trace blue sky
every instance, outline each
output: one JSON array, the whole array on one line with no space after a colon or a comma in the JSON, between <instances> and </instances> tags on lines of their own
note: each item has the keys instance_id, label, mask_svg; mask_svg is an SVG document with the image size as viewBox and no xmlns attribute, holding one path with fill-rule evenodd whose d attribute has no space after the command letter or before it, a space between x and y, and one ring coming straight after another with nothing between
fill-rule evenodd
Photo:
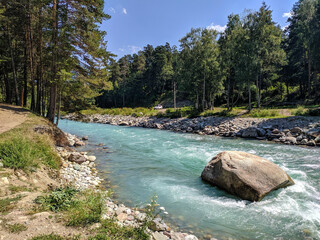
<instances>
[{"instance_id":1,"label":"blue sky","mask_svg":"<svg viewBox=\"0 0 320 240\"><path fill-rule=\"evenodd\" d=\"M108 41L108 50L121 57L126 54L132 54L142 49L148 44L155 46L162 45L168 42L172 45L179 45L179 40L192 28L200 27L202 28L210 26L219 29L227 24L227 16L232 13L237 14L242 14L245 9L258 10L263 1L251 0L105 0L105 12L111 15L111 19L106 21L102 25L102 30L107 31L106 41ZM265 0L266 4L273 10L273 20L283 27L287 25L286 21L293 5L298 0Z\"/></svg>"}]
</instances>

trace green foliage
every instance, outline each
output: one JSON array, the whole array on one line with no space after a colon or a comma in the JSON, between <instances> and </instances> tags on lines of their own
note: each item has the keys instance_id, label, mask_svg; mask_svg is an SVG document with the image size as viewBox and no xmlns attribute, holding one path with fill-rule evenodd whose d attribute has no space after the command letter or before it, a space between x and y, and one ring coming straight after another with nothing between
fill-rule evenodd
<instances>
[{"instance_id":1,"label":"green foliage","mask_svg":"<svg viewBox=\"0 0 320 240\"><path fill-rule=\"evenodd\" d=\"M38 196L35 200L36 203L41 204L44 209L56 212L63 211L68 209L75 204L76 201L74 197L77 192L78 194L78 190L77 190L72 187L68 186L64 188L58 188L56 189L48 195L46 196Z\"/></svg>"},{"instance_id":2,"label":"green foliage","mask_svg":"<svg viewBox=\"0 0 320 240\"><path fill-rule=\"evenodd\" d=\"M15 203L21 199L21 196L18 196L14 198L10 198L0 199L0 213L6 213L13 209L14 207L15 209Z\"/></svg>"},{"instance_id":3,"label":"green foliage","mask_svg":"<svg viewBox=\"0 0 320 240\"><path fill-rule=\"evenodd\" d=\"M14 224L5 224L5 228L11 233L19 233L23 231L26 231L28 229L27 226L26 226L22 224L16 223Z\"/></svg>"},{"instance_id":4,"label":"green foliage","mask_svg":"<svg viewBox=\"0 0 320 240\"><path fill-rule=\"evenodd\" d=\"M103 195L99 192L92 191L88 191L86 192L82 192L80 200L73 202L75 203L70 207L66 213L67 226L84 226L99 222L100 220L103 208Z\"/></svg>"},{"instance_id":5,"label":"green foliage","mask_svg":"<svg viewBox=\"0 0 320 240\"><path fill-rule=\"evenodd\" d=\"M254 109L247 114L243 115L245 117L262 118L272 118L281 117L281 116L277 110L267 109Z\"/></svg>"},{"instance_id":6,"label":"green foliage","mask_svg":"<svg viewBox=\"0 0 320 240\"><path fill-rule=\"evenodd\" d=\"M106 220L101 222L102 225L98 232L99 233L94 236L89 238L89 240L114 240L123 239L142 240L146 240L150 239L150 236L146 233L144 228L123 227L121 227L116 223L112 220Z\"/></svg>"},{"instance_id":7,"label":"green foliage","mask_svg":"<svg viewBox=\"0 0 320 240\"><path fill-rule=\"evenodd\" d=\"M38 167L40 163L48 166L52 168L57 169L59 166L60 161L57 155L49 144L43 138L39 136L35 136L31 139L26 136L18 136L14 134L10 137L5 139L4 141L0 142L0 157L5 167L15 169L22 169L26 171L29 171L31 167Z\"/></svg>"},{"instance_id":8,"label":"green foliage","mask_svg":"<svg viewBox=\"0 0 320 240\"><path fill-rule=\"evenodd\" d=\"M292 115L297 116L302 116L306 114L307 112L307 108L306 110L303 106L299 105L297 108L297 109L292 110L291 113Z\"/></svg>"},{"instance_id":9,"label":"green foliage","mask_svg":"<svg viewBox=\"0 0 320 240\"><path fill-rule=\"evenodd\" d=\"M165 114L162 113L158 115L156 116L158 117L177 118L184 118L182 117L193 118L198 117L200 113L199 111L192 107L182 107L184 108L179 108L175 109L171 108L166 109Z\"/></svg>"},{"instance_id":10,"label":"green foliage","mask_svg":"<svg viewBox=\"0 0 320 240\"><path fill-rule=\"evenodd\" d=\"M48 235L46 234L42 235L31 238L31 240L80 240L80 236L64 237L63 237L59 235L57 235L53 233L52 233Z\"/></svg>"},{"instance_id":11,"label":"green foliage","mask_svg":"<svg viewBox=\"0 0 320 240\"><path fill-rule=\"evenodd\" d=\"M14 194L20 192L30 192L33 190L25 186L21 186L9 185L8 189L9 189L12 194Z\"/></svg>"}]
</instances>

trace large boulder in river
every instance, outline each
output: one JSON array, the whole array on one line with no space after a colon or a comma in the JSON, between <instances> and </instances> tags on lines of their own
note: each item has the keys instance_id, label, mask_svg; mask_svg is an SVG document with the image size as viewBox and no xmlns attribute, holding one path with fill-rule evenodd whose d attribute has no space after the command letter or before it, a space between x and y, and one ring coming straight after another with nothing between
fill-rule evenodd
<instances>
[{"instance_id":1,"label":"large boulder in river","mask_svg":"<svg viewBox=\"0 0 320 240\"><path fill-rule=\"evenodd\" d=\"M212 185L217 186L225 190L231 194L235 195L243 199L251 201L259 201L270 192L279 188L285 187L295 184L289 175L278 166L270 161L255 155L243 152L233 151L226 151L219 154L208 163L201 174L201 178Z\"/></svg>"}]
</instances>

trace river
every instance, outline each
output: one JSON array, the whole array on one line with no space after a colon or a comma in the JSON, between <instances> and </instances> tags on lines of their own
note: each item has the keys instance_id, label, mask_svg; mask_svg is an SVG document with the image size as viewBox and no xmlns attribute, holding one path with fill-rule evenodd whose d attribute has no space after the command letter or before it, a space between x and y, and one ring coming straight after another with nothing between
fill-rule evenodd
<instances>
[{"instance_id":1,"label":"river","mask_svg":"<svg viewBox=\"0 0 320 240\"><path fill-rule=\"evenodd\" d=\"M109 179L118 200L132 207L141 206L149 200L155 193L158 197L158 202L169 212L169 216L164 216L166 221L183 230L191 231L196 235L202 237L208 234L218 239L320 239L320 148L307 148L241 139L222 138L214 136L203 136L192 134L173 133L168 131L90 123L84 123L65 120L61 120L59 126L64 131L80 136L89 135L89 144L83 148L97 156L97 167L104 177ZM289 174L296 184L285 189L280 189L270 194L260 202L251 203L234 197L216 188L202 182L200 178L201 172L208 161L218 153L227 150L245 151L265 158L277 164ZM103 142L108 148L108 151L96 145Z\"/></svg>"}]
</instances>

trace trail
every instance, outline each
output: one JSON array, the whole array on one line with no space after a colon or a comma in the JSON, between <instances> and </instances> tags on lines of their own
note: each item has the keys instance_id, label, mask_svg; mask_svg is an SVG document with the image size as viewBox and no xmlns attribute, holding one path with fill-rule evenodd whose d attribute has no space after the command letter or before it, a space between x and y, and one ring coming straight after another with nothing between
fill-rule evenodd
<instances>
[{"instance_id":1,"label":"trail","mask_svg":"<svg viewBox=\"0 0 320 240\"><path fill-rule=\"evenodd\" d=\"M9 130L21 124L26 120L29 113L29 111L22 108L22 107L4 104L0 104L0 134Z\"/></svg>"}]
</instances>

